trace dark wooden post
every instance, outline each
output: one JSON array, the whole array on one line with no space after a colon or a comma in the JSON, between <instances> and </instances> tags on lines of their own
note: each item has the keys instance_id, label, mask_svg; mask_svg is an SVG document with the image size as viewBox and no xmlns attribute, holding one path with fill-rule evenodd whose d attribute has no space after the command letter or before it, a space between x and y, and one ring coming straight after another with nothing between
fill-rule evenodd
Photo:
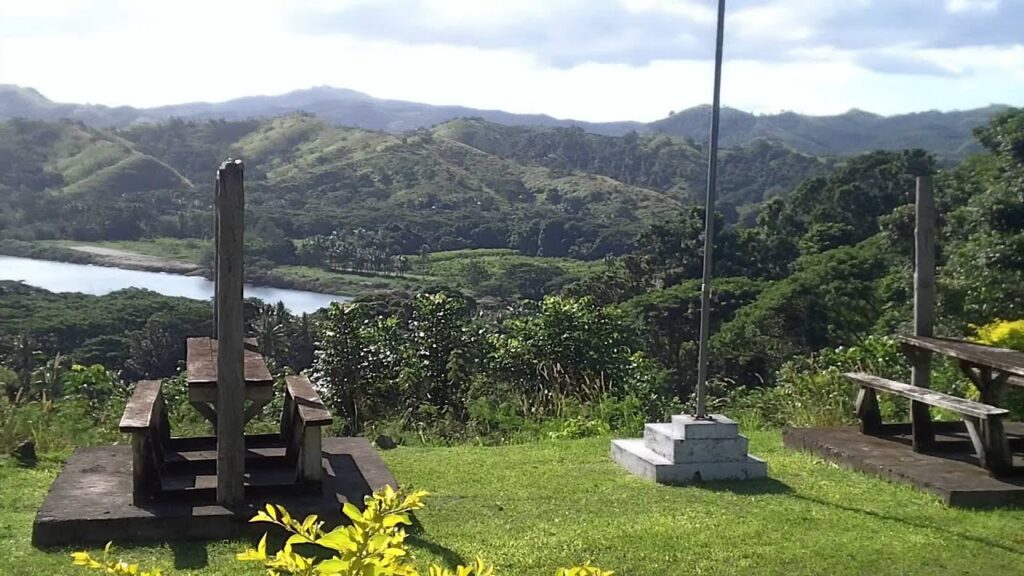
<instances>
[{"instance_id":1,"label":"dark wooden post","mask_svg":"<svg viewBox=\"0 0 1024 576\"><path fill-rule=\"evenodd\" d=\"M914 273L914 335L928 337L933 336L935 291L935 210L930 176L917 177L916 194L915 262ZM913 433L913 450L919 451L934 443L934 433L928 405L920 402L911 401L911 418ZM911 385L930 389L930 372L931 352L919 349L911 356L912 364Z\"/></svg>"},{"instance_id":2,"label":"dark wooden post","mask_svg":"<svg viewBox=\"0 0 1024 576\"><path fill-rule=\"evenodd\" d=\"M217 205L220 187L220 172L219 169L215 181L215 195L214 218L214 237L213 241L214 257L214 266L213 270L214 280L214 297L212 338L217 339L218 332L217 305L219 301L219 279L218 281L220 263L219 256L220 219Z\"/></svg>"},{"instance_id":3,"label":"dark wooden post","mask_svg":"<svg viewBox=\"0 0 1024 576\"><path fill-rule=\"evenodd\" d=\"M237 504L244 499L244 445L243 292L244 208L243 165L241 161L228 159L218 170L215 208L217 224L216 249L216 284L215 307L218 351L217 362L217 502L226 505Z\"/></svg>"}]
</instances>

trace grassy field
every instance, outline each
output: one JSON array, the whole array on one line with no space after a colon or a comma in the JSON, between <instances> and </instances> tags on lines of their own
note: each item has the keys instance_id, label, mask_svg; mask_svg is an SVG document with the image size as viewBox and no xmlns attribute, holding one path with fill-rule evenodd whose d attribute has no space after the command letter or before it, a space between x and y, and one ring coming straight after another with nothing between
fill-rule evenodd
<instances>
[{"instance_id":1,"label":"grassy field","mask_svg":"<svg viewBox=\"0 0 1024 576\"><path fill-rule=\"evenodd\" d=\"M422 281L414 278L353 272L339 272L308 266L278 266L273 268L268 277L273 284L274 278L278 278L281 282L298 286L306 290L351 296L360 296L377 292L395 290L417 290Z\"/></svg>"},{"instance_id":2,"label":"grassy field","mask_svg":"<svg viewBox=\"0 0 1024 576\"><path fill-rule=\"evenodd\" d=\"M1024 571L1024 510L972 511L949 509L927 494L855 473L783 448L778 432L754 432L751 451L769 459L771 480L681 488L659 486L627 475L608 459L608 438L545 442L501 447L401 447L383 454L401 483L430 491L426 509L417 514L423 529L412 540L419 563L459 561L482 555L497 564L500 574L520 576L551 575L557 566L590 561L624 576L695 574L1009 574ZM59 466L48 462L33 470L19 468L0 458L0 574L15 576L88 573L68 566L67 550L40 552L29 544L31 520ZM256 566L238 564L233 558L245 542L217 542L122 547L120 556L176 574L233 575L262 573Z\"/></svg>"},{"instance_id":3,"label":"grassy field","mask_svg":"<svg viewBox=\"0 0 1024 576\"><path fill-rule=\"evenodd\" d=\"M61 244L68 245L85 244L110 248L152 256L184 261L197 264L200 262L203 253L210 245L211 241L192 238L186 239L161 237L139 240L111 241L91 242L57 241Z\"/></svg>"},{"instance_id":4,"label":"grassy field","mask_svg":"<svg viewBox=\"0 0 1024 576\"><path fill-rule=\"evenodd\" d=\"M463 274L462 268L471 261L479 262L493 274L514 264L542 264L556 266L570 273L581 275L593 270L598 266L605 266L601 261L587 261L565 258L526 256L510 249L469 249L429 253L425 260L417 256L409 256L415 271L426 276L442 278L457 278Z\"/></svg>"}]
</instances>

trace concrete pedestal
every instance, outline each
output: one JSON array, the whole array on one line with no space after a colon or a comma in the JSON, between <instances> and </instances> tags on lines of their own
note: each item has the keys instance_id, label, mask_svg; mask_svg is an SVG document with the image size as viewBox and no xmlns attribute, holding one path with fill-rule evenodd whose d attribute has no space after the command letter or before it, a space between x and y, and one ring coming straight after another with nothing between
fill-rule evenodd
<instances>
[{"instance_id":1,"label":"concrete pedestal","mask_svg":"<svg viewBox=\"0 0 1024 576\"><path fill-rule=\"evenodd\" d=\"M611 441L611 453L612 459L634 474L660 483L677 485L719 480L738 480L767 477L767 463L748 454L748 438L739 434L736 422L722 415L710 415L708 419L699 420L689 415L674 415L671 423L646 423L643 439L620 439Z\"/></svg>"}]
</instances>

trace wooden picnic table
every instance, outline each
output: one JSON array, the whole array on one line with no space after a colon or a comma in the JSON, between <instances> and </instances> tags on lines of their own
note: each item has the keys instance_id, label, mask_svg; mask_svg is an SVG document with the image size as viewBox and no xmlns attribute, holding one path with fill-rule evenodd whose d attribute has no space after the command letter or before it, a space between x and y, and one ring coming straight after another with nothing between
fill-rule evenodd
<instances>
[{"instance_id":1,"label":"wooden picnic table","mask_svg":"<svg viewBox=\"0 0 1024 576\"><path fill-rule=\"evenodd\" d=\"M187 350L186 365L189 400L195 409L216 427L217 419L216 413L217 395L217 339L203 338L187 338ZM245 386L245 398L249 403L245 410L245 422L251 420L273 397L273 387L274 381L261 354L257 350L255 340L250 338L245 340L243 363Z\"/></svg>"},{"instance_id":2,"label":"wooden picnic table","mask_svg":"<svg viewBox=\"0 0 1024 576\"><path fill-rule=\"evenodd\" d=\"M937 353L957 359L961 369L969 379L973 382L980 392L980 402L1001 408L1008 385L1024 386L1024 352L1021 352L953 338L914 336L900 336L902 351L912 360L922 353Z\"/></svg>"},{"instance_id":3,"label":"wooden picnic table","mask_svg":"<svg viewBox=\"0 0 1024 576\"><path fill-rule=\"evenodd\" d=\"M1010 385L1024 386L1024 353L959 339L927 336L900 336L901 350L918 367L928 367L932 354L940 354L956 359L961 370L979 390L979 404L998 409L1003 407L1006 391ZM1002 416L976 422L974 427L968 421L968 431L980 454L984 451L985 455L981 457L982 464L996 475L1014 473L1011 445L1005 433ZM925 404L912 400L912 424L915 450L934 446L935 430Z\"/></svg>"}]
</instances>

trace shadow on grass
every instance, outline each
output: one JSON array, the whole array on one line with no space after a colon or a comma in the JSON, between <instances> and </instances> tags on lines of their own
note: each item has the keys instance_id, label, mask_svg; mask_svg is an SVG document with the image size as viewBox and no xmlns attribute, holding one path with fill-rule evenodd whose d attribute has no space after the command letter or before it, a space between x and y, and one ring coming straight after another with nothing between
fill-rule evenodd
<instances>
[{"instance_id":1,"label":"shadow on grass","mask_svg":"<svg viewBox=\"0 0 1024 576\"><path fill-rule=\"evenodd\" d=\"M172 541L167 543L173 554L174 564L175 570L194 570L206 568L209 563L208 548L207 550L208 543L195 541Z\"/></svg>"},{"instance_id":2,"label":"shadow on grass","mask_svg":"<svg viewBox=\"0 0 1024 576\"><path fill-rule=\"evenodd\" d=\"M793 489L785 483L773 478L765 478L753 480L717 481L690 485L712 492L725 492L738 495L770 495L789 494L793 493Z\"/></svg>"},{"instance_id":3,"label":"shadow on grass","mask_svg":"<svg viewBox=\"0 0 1024 576\"><path fill-rule=\"evenodd\" d=\"M466 559L457 552L430 540L424 538L424 529L421 523L415 514L411 514L412 523L408 528L406 542L413 546L423 549L441 558L448 568L454 569L458 566L466 564Z\"/></svg>"},{"instance_id":4,"label":"shadow on grass","mask_svg":"<svg viewBox=\"0 0 1024 576\"><path fill-rule=\"evenodd\" d=\"M406 540L407 543L415 547L420 548L441 558L447 567L454 570L457 566L466 564L466 560L459 553L444 546L426 539L418 535L409 535Z\"/></svg>"},{"instance_id":5,"label":"shadow on grass","mask_svg":"<svg viewBox=\"0 0 1024 576\"><path fill-rule=\"evenodd\" d=\"M1010 546L998 541L949 528L944 525L915 521L870 510L840 504L802 495L792 495L797 499L814 504L825 506L839 510L860 514L881 520L895 522L910 527L936 531L950 536L1015 554L1019 556L1024 556L1024 552L1019 548Z\"/></svg>"}]
</instances>

